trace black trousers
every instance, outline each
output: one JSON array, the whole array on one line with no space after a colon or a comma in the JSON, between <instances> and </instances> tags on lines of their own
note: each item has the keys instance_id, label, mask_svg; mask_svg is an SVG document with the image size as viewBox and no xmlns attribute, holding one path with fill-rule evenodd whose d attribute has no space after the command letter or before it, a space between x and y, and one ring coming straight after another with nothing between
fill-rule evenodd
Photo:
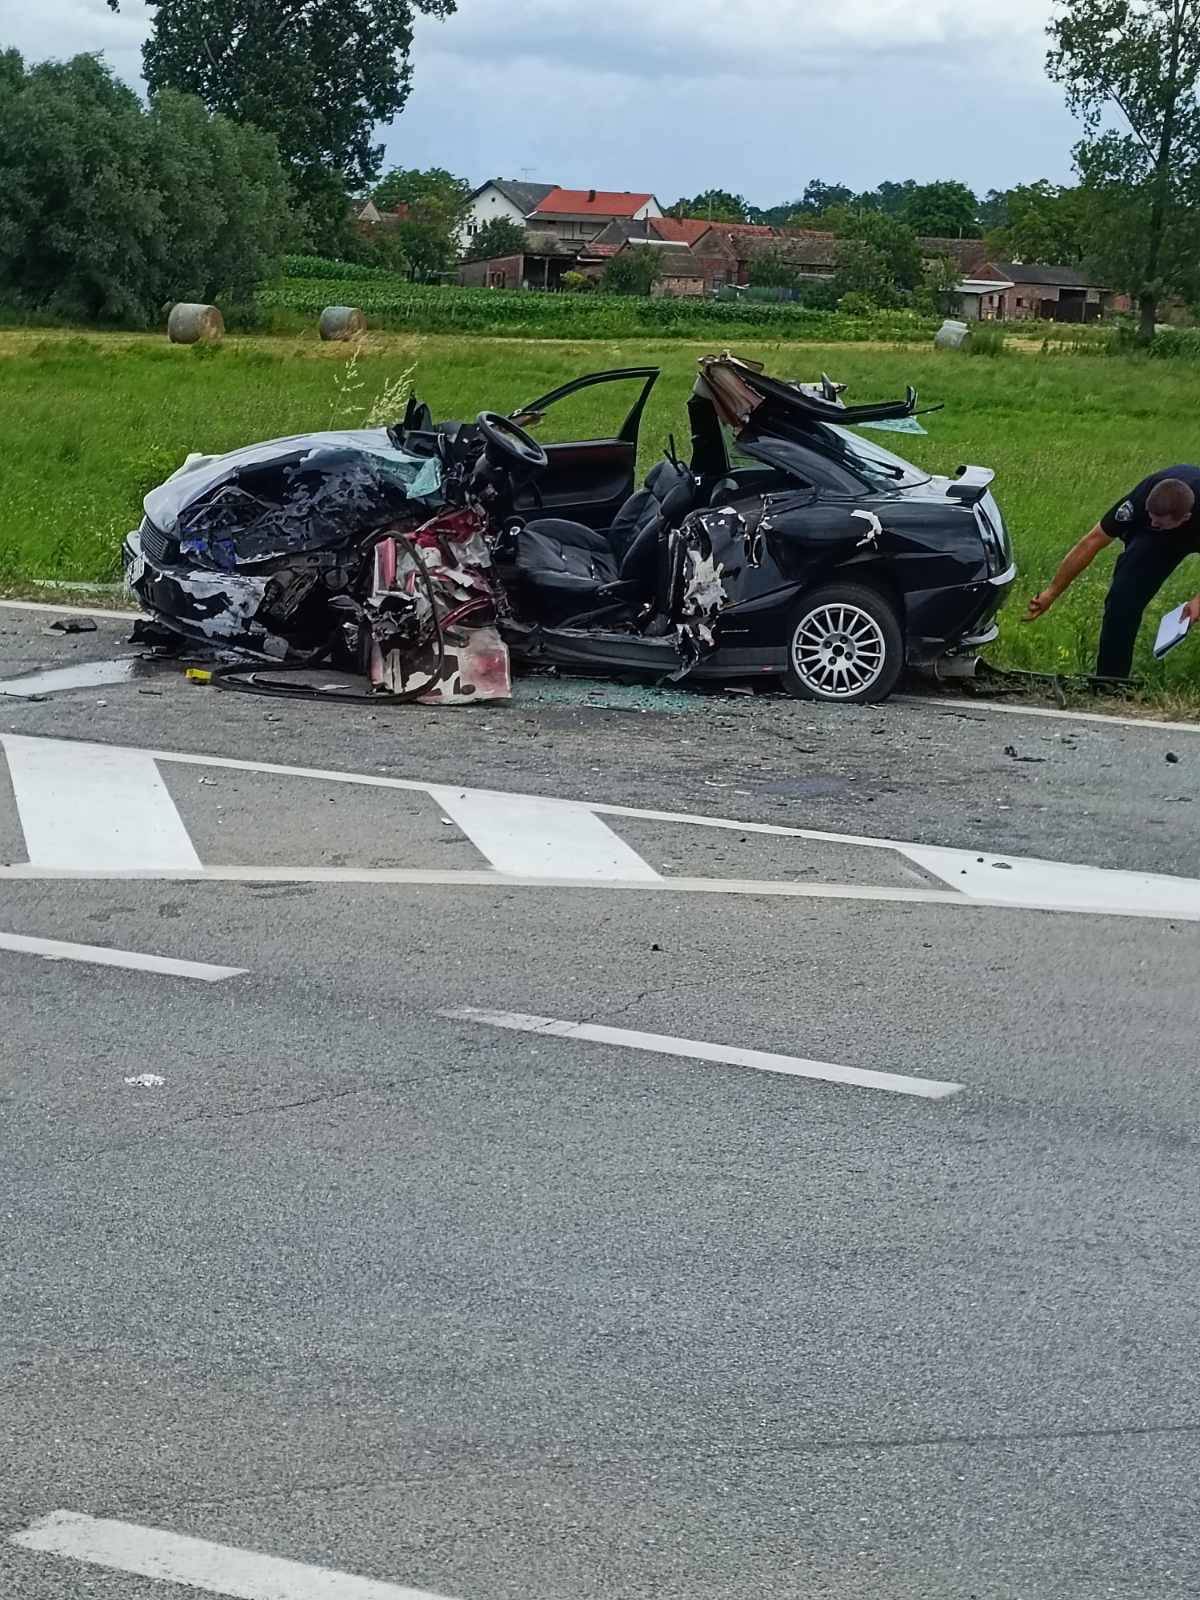
<instances>
[{"instance_id":1,"label":"black trousers","mask_svg":"<svg viewBox=\"0 0 1200 1600\"><path fill-rule=\"evenodd\" d=\"M1128 676L1131 669L1136 638L1146 607L1183 560L1200 549L1193 534L1181 539L1172 533L1151 531L1133 536L1118 558L1105 605L1099 644L1096 676L1117 678Z\"/></svg>"}]
</instances>

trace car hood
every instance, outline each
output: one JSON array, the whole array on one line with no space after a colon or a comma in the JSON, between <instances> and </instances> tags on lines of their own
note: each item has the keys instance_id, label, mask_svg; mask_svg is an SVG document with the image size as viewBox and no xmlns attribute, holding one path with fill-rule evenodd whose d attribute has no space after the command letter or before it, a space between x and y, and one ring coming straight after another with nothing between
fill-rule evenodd
<instances>
[{"instance_id":1,"label":"car hood","mask_svg":"<svg viewBox=\"0 0 1200 1600\"><path fill-rule=\"evenodd\" d=\"M143 504L145 515L157 530L168 537L177 537L181 513L223 485L237 480L249 468L276 466L282 469L312 467L319 469L323 460L338 460L343 469L359 458L365 472L381 474L403 485L409 498L424 498L437 493L441 483L440 465L434 458L414 456L396 447L387 428L318 431L261 442L216 455L192 454L169 478L146 495Z\"/></svg>"}]
</instances>

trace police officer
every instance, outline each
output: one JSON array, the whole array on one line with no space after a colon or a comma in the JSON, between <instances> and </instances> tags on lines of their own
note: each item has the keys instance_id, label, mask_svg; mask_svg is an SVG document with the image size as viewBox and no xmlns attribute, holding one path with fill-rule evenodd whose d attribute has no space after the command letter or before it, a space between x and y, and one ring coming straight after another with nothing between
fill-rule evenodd
<instances>
[{"instance_id":1,"label":"police officer","mask_svg":"<svg viewBox=\"0 0 1200 1600\"><path fill-rule=\"evenodd\" d=\"M1040 618L1099 553L1117 539L1125 545L1116 564L1105 605L1095 675L1105 678L1121 678L1129 676L1137 633L1147 605L1186 556L1200 552L1200 467L1181 464L1150 476L1101 518L1100 522L1066 554L1048 587L1030 600L1024 622L1032 622ZM1200 621L1200 594L1188 609L1195 608L1194 621Z\"/></svg>"}]
</instances>

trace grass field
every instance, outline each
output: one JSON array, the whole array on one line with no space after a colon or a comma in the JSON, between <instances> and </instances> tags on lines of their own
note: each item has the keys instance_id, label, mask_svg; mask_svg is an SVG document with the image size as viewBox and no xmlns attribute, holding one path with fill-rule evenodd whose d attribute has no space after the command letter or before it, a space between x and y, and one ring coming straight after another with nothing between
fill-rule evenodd
<instances>
[{"instance_id":1,"label":"grass field","mask_svg":"<svg viewBox=\"0 0 1200 1600\"><path fill-rule=\"evenodd\" d=\"M218 451L249 441L320 427L352 425L387 383L415 361L419 391L438 415L472 415L480 408L510 409L579 372L634 364L659 364L664 370L643 427L643 466L649 466L671 431L686 441L685 400L703 345L681 341L560 341L373 335L348 375L346 347L322 346L313 338L239 338L212 352L167 346L160 336L76 335L23 331L0 335L0 581L65 580L106 582L118 578L120 538L138 520L141 496L193 450ZM827 346L747 343L737 347L783 375L808 377L827 369L861 398L899 393L908 381L947 409L926 419L929 437L895 440L903 455L942 472L969 460L997 470L997 492L1013 531L1022 574L992 658L1007 665L1065 672L1089 671L1112 558L1107 556L1035 627L1017 622L1025 597L1046 582L1064 548L1148 470L1200 457L1195 370L1191 365L1083 355L1012 355L993 360L861 344ZM1186 646L1158 667L1150 659L1147 627L1136 665L1166 690L1200 691L1200 666ZM562 434L585 438L608 431L612 401L591 390L559 418ZM1200 560L1185 565L1153 614L1200 589Z\"/></svg>"}]
</instances>

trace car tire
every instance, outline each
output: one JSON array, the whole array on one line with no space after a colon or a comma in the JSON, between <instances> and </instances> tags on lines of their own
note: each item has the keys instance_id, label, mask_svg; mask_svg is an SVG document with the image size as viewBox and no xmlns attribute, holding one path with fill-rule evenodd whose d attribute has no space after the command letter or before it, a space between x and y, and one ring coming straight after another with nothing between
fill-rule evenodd
<instances>
[{"instance_id":1,"label":"car tire","mask_svg":"<svg viewBox=\"0 0 1200 1600\"><path fill-rule=\"evenodd\" d=\"M859 583L827 584L806 594L793 611L786 642L787 662L783 685L797 699L837 704L864 704L882 702L894 689L904 668L904 641L900 620L893 602L879 590Z\"/></svg>"}]
</instances>

